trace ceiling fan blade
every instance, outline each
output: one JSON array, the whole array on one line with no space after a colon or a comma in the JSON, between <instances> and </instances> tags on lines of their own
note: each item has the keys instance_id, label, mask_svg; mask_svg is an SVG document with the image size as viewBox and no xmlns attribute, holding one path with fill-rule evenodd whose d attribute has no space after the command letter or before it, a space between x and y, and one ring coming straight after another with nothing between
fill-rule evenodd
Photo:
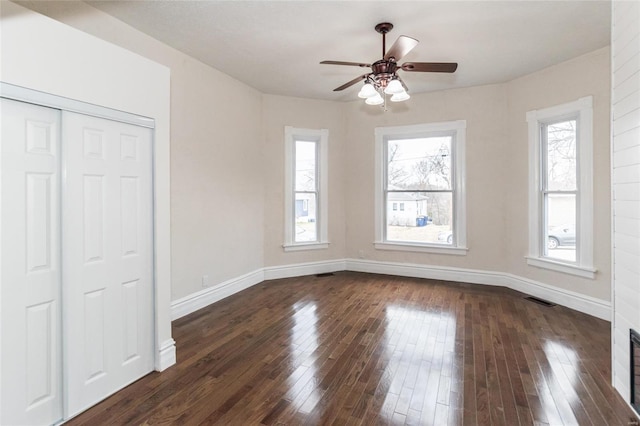
<instances>
[{"instance_id":1,"label":"ceiling fan blade","mask_svg":"<svg viewBox=\"0 0 640 426\"><path fill-rule=\"evenodd\" d=\"M333 91L340 91L345 89L359 82L360 81L365 79L368 75L369 74L364 74L334 89Z\"/></svg>"},{"instance_id":2,"label":"ceiling fan blade","mask_svg":"<svg viewBox=\"0 0 640 426\"><path fill-rule=\"evenodd\" d=\"M388 60L393 56L397 62L398 61L413 49L419 42L419 41L413 38L406 36L402 35L398 37L398 38L384 56L384 60Z\"/></svg>"},{"instance_id":3,"label":"ceiling fan blade","mask_svg":"<svg viewBox=\"0 0 640 426\"><path fill-rule=\"evenodd\" d=\"M412 72L433 72L452 73L456 71L458 64L456 63L447 63L425 62L406 62L402 64L401 69L405 71Z\"/></svg>"},{"instance_id":4,"label":"ceiling fan blade","mask_svg":"<svg viewBox=\"0 0 640 426\"><path fill-rule=\"evenodd\" d=\"M371 67L371 64L360 63L354 62L334 61L329 60L325 60L325 61L320 62L320 64L341 65L351 66L355 66L367 68Z\"/></svg>"}]
</instances>

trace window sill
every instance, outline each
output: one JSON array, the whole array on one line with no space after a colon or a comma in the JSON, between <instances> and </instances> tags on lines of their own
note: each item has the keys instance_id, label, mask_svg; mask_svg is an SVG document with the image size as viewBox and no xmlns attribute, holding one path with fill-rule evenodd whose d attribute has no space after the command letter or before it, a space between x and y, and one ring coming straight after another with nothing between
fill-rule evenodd
<instances>
[{"instance_id":1,"label":"window sill","mask_svg":"<svg viewBox=\"0 0 640 426\"><path fill-rule=\"evenodd\" d=\"M596 269L589 267L582 266L563 263L544 258L526 257L528 265L540 268L568 274L591 279L595 279Z\"/></svg>"},{"instance_id":2,"label":"window sill","mask_svg":"<svg viewBox=\"0 0 640 426\"><path fill-rule=\"evenodd\" d=\"M468 248L464 247L451 247L431 245L404 243L376 242L374 245L375 249L384 250L418 252L453 255L461 255L463 256L467 254Z\"/></svg>"},{"instance_id":3,"label":"window sill","mask_svg":"<svg viewBox=\"0 0 640 426\"><path fill-rule=\"evenodd\" d=\"M315 242L313 243L306 243L288 244L284 244L283 247L285 252L299 251L312 250L327 249L329 246L329 242Z\"/></svg>"}]
</instances>

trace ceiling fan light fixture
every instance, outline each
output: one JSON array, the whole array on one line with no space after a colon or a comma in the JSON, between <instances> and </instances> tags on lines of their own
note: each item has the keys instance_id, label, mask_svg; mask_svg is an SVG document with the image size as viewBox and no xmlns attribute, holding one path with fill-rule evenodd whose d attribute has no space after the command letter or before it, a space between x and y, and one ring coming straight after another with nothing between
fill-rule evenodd
<instances>
[{"instance_id":1,"label":"ceiling fan light fixture","mask_svg":"<svg viewBox=\"0 0 640 426\"><path fill-rule=\"evenodd\" d=\"M406 86L395 71L417 72L454 73L459 65L455 63L427 62L405 62L401 64L398 61L411 51L418 44L418 40L408 36L400 35L390 48L386 50L386 35L393 29L393 25L387 21L375 25L375 31L382 35L382 58L372 63L338 61L332 60L326 60L319 62L322 64L352 66L364 68L371 68L371 72L361 75L334 89L334 92L342 91L364 80L365 83L359 92L358 97L364 99L367 105L384 105L383 109L387 112L387 96L390 96L390 102L401 102L410 99L410 95L406 91Z\"/></svg>"},{"instance_id":2,"label":"ceiling fan light fixture","mask_svg":"<svg viewBox=\"0 0 640 426\"><path fill-rule=\"evenodd\" d=\"M385 102L384 101L384 100L380 94L376 92L377 93L373 96L366 99L365 103L369 105L380 105Z\"/></svg>"},{"instance_id":3,"label":"ceiling fan light fixture","mask_svg":"<svg viewBox=\"0 0 640 426\"><path fill-rule=\"evenodd\" d=\"M410 95L405 91L404 90L400 93L397 93L393 95L390 99L390 101L395 102L401 102L410 99Z\"/></svg>"},{"instance_id":4,"label":"ceiling fan light fixture","mask_svg":"<svg viewBox=\"0 0 640 426\"><path fill-rule=\"evenodd\" d=\"M360 98L367 99L375 96L379 94L371 83L365 83L358 94L359 99Z\"/></svg>"},{"instance_id":5,"label":"ceiling fan light fixture","mask_svg":"<svg viewBox=\"0 0 640 426\"><path fill-rule=\"evenodd\" d=\"M392 79L387 85L385 89L384 90L385 93L391 95L399 94L403 92L405 92L404 88L400 81L397 79Z\"/></svg>"}]
</instances>

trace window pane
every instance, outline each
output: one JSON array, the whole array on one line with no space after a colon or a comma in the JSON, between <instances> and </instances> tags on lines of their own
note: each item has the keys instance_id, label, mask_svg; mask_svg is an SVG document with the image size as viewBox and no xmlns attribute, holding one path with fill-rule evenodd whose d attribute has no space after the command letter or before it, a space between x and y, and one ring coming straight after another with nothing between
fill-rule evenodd
<instances>
[{"instance_id":1,"label":"window pane","mask_svg":"<svg viewBox=\"0 0 640 426\"><path fill-rule=\"evenodd\" d=\"M547 189L551 191L566 190L576 190L576 177L577 173L576 162L576 120L570 120L545 126L546 138L546 161Z\"/></svg>"},{"instance_id":2,"label":"window pane","mask_svg":"<svg viewBox=\"0 0 640 426\"><path fill-rule=\"evenodd\" d=\"M295 175L295 191L316 191L316 142L300 141L296 141L295 154L296 154Z\"/></svg>"},{"instance_id":3,"label":"window pane","mask_svg":"<svg viewBox=\"0 0 640 426\"><path fill-rule=\"evenodd\" d=\"M295 198L295 223L294 242L310 242L317 241L317 212L316 193L296 193Z\"/></svg>"},{"instance_id":4,"label":"window pane","mask_svg":"<svg viewBox=\"0 0 640 426\"><path fill-rule=\"evenodd\" d=\"M392 190L451 190L451 136L444 137L438 137L396 140L389 140L387 146L387 159L388 163L387 174L387 189Z\"/></svg>"},{"instance_id":5,"label":"window pane","mask_svg":"<svg viewBox=\"0 0 640 426\"><path fill-rule=\"evenodd\" d=\"M547 194L545 204L547 229L545 235L545 239L547 242L545 249L545 255L550 258L575 262L576 260L576 196L573 194Z\"/></svg>"},{"instance_id":6,"label":"window pane","mask_svg":"<svg viewBox=\"0 0 640 426\"><path fill-rule=\"evenodd\" d=\"M395 241L440 244L452 244L454 237L452 231L452 193L398 192L387 192L386 231L386 241ZM393 205L397 203L404 203L404 210L394 210Z\"/></svg>"}]
</instances>

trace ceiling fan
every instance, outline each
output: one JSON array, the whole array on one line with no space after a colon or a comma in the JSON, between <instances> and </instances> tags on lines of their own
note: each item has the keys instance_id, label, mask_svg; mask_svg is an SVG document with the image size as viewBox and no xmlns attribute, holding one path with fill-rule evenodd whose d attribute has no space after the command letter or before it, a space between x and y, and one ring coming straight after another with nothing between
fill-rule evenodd
<instances>
[{"instance_id":1,"label":"ceiling fan","mask_svg":"<svg viewBox=\"0 0 640 426\"><path fill-rule=\"evenodd\" d=\"M366 82L357 96L366 99L366 103L372 105L381 105L385 100L382 93L392 95L390 100L396 102L409 99L406 86L396 72L400 70L408 72L431 72L452 73L456 71L458 63L424 62L406 62L399 66L397 62L414 48L418 44L418 40L403 35L399 36L390 49L386 52L386 34L391 31L393 26L390 22L376 24L375 30L382 35L382 58L372 64L364 63L326 60L319 63L321 64L355 66L365 68L371 68L371 72L362 75L334 89L334 91L341 91L363 80Z\"/></svg>"}]
</instances>

